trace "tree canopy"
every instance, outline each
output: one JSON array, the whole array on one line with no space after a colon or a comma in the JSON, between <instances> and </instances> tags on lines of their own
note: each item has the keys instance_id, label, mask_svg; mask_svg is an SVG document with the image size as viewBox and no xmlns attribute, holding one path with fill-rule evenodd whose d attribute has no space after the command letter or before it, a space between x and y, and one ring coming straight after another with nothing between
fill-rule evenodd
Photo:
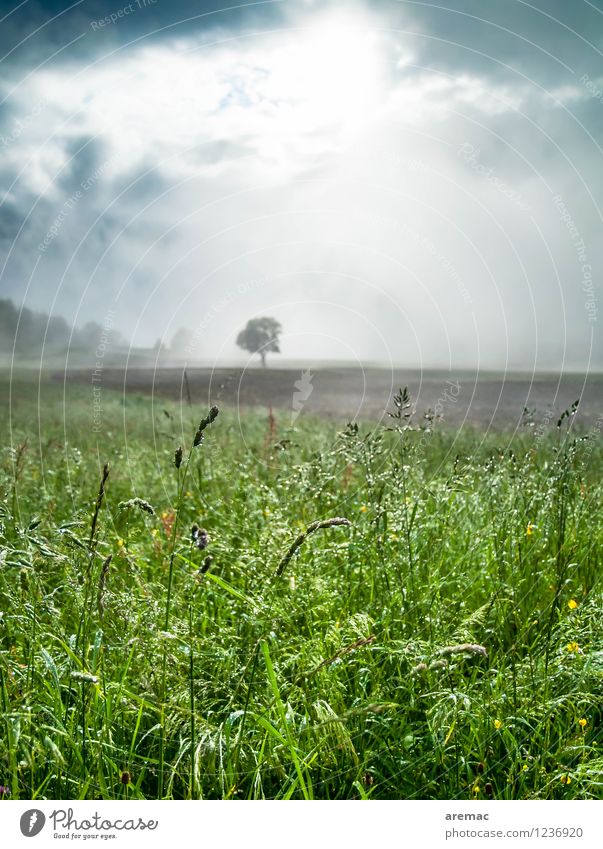
<instances>
[{"instance_id":1,"label":"tree canopy","mask_svg":"<svg viewBox=\"0 0 603 849\"><path fill-rule=\"evenodd\" d=\"M43 349L48 354L62 353L68 351L94 351L107 332L98 322L87 322L82 329L72 328L65 318L18 307L9 299L0 299L0 352L7 354L14 350L21 357L39 356ZM111 327L110 334L111 344L115 347L126 346L127 342L119 332Z\"/></svg>"},{"instance_id":2,"label":"tree canopy","mask_svg":"<svg viewBox=\"0 0 603 849\"><path fill-rule=\"evenodd\" d=\"M179 327L172 337L170 345L170 350L175 353L180 354L186 353L188 348L190 348L193 342L193 335L192 331L185 327Z\"/></svg>"},{"instance_id":3,"label":"tree canopy","mask_svg":"<svg viewBox=\"0 0 603 849\"><path fill-rule=\"evenodd\" d=\"M246 327L238 334L236 342L239 347L251 353L258 353L261 358L262 366L266 367L266 355L271 352L280 353L279 337L282 331L281 324L275 319L271 317L258 317L248 321Z\"/></svg>"}]
</instances>

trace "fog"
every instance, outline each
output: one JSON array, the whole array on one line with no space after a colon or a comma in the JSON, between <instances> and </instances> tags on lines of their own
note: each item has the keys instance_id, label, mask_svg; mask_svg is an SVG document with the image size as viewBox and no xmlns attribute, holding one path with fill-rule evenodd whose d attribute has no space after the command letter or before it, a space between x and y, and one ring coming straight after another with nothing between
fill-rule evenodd
<instances>
[{"instance_id":1,"label":"fog","mask_svg":"<svg viewBox=\"0 0 603 849\"><path fill-rule=\"evenodd\" d=\"M603 368L600 322L603 84L602 65L603 5L596 2L489 3L456 1L435 8L412 2L331 3L283 2L223 11L206 4L143 4L84 3L66 11L54 3L24 4L3 21L0 126L0 295L33 310L63 316L71 326L109 322L135 348L151 347L158 338L168 347L179 328L189 329L193 342L185 353L190 363L215 364L247 359L234 342L242 326L254 315L273 315L283 325L282 360L288 362L332 361L428 368L595 370Z\"/></svg>"}]
</instances>

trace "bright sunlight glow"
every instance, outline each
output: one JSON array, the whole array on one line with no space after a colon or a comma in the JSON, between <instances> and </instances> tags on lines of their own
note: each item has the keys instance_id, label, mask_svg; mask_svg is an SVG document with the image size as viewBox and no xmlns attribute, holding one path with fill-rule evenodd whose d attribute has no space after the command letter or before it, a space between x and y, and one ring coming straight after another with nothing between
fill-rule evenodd
<instances>
[{"instance_id":1,"label":"bright sunlight glow","mask_svg":"<svg viewBox=\"0 0 603 849\"><path fill-rule=\"evenodd\" d=\"M317 129L337 125L339 130L345 132L361 129L367 122L377 103L380 87L380 64L377 46L377 35L359 22L352 22L347 15L345 18L331 17L309 29L296 31L289 45L276 51L271 62L270 86L266 94L282 103L287 100L292 111L298 113L307 129Z\"/></svg>"}]
</instances>

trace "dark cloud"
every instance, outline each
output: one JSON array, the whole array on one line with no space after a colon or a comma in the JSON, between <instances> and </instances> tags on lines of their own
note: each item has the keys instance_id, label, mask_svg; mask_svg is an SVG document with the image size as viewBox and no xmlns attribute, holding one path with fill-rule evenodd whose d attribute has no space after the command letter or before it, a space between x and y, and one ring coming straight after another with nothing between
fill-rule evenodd
<instances>
[{"instance_id":1,"label":"dark cloud","mask_svg":"<svg viewBox=\"0 0 603 849\"><path fill-rule=\"evenodd\" d=\"M11 243L16 236L23 222L23 218L17 207L10 203L5 201L0 209L0 240Z\"/></svg>"},{"instance_id":2,"label":"dark cloud","mask_svg":"<svg viewBox=\"0 0 603 849\"><path fill-rule=\"evenodd\" d=\"M597 52L588 47L589 43L600 50L603 21L603 5L600 0L592 3L579 0L570 4L562 0L535 0L529 3L522 0L443 0L436 4L406 0L399 0L396 20L402 21L409 16L416 31L425 37L421 55L433 61L436 67L446 67L456 74L468 68L489 75L516 77L524 76L546 87L568 73L567 68L582 73L597 61Z\"/></svg>"},{"instance_id":3,"label":"dark cloud","mask_svg":"<svg viewBox=\"0 0 603 849\"><path fill-rule=\"evenodd\" d=\"M280 0L228 4L203 0L129 0L86 0L74 3L28 0L25 4L5 3L0 4L0 16L6 16L0 26L0 56L10 52L10 62L18 68L37 66L58 52L58 60L63 62L88 61L96 55L168 38L190 36L203 31L220 28L228 29L270 24L282 18L284 3ZM66 45L71 45L68 51L64 52Z\"/></svg>"}]
</instances>

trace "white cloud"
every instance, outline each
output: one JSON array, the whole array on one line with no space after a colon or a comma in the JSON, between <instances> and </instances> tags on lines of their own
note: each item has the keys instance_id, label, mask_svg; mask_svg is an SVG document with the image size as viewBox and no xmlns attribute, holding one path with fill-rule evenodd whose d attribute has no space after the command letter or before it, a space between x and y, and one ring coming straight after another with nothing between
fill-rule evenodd
<instances>
[{"instance_id":1,"label":"white cloud","mask_svg":"<svg viewBox=\"0 0 603 849\"><path fill-rule=\"evenodd\" d=\"M244 37L220 32L210 47L193 38L157 41L83 66L73 64L40 69L20 88L14 109L26 115L29 103L44 102L44 110L3 154L3 173L24 173L9 195L13 206L25 209L43 195L15 257L14 279L27 279L35 247L71 190L68 177L77 173L76 185L103 160L112 162L65 222L40 266L40 289L61 285L59 303L82 304L84 318L93 317L118 291L128 330L144 343L187 323L191 328L243 280L262 278L251 297L236 297L202 333L208 349L235 353L234 336L251 311L274 313L287 320L289 355L304 351L304 334L319 325L324 342L330 330L341 349L353 343L359 356L392 356L396 359L471 362L481 355L500 364L509 350L516 365L558 349L569 312L575 337L584 337L585 318L575 257L550 203L548 184L556 186L559 164L532 124L528 133L520 112L566 118L541 91L466 69L454 76L421 66L410 36L399 36L370 13L356 11L345 16L316 13L284 30ZM463 141L479 149L479 168L469 167L457 154ZM557 93L568 104L579 95L572 86ZM529 215L508 196L513 192L528 203ZM128 182L149 169L154 173L128 189ZM569 181L562 193L570 198L577 185ZM538 352L534 326L542 323ZM342 305L319 308L323 300ZM589 239L588 221L579 226ZM598 246L588 240L593 259Z\"/></svg>"},{"instance_id":2,"label":"white cloud","mask_svg":"<svg viewBox=\"0 0 603 849\"><path fill-rule=\"evenodd\" d=\"M409 55L391 35L370 27L370 16L319 15L308 25L240 40L219 40L201 48L193 39L156 43L79 68L67 65L38 71L21 94L23 102L41 99L46 105L44 127L56 136L34 155L32 182L39 191L41 171L49 181L65 162L64 147L75 137L96 137L109 148L109 157L116 153L123 173L150 162L162 162L161 171L174 176L206 172L216 174L215 147L209 157L206 146L227 142L246 152L252 161L221 162L220 169L248 173L252 179L297 176L324 156L352 149L374 128L393 117L422 125L446 117L450 109L473 109L490 116L521 106L521 97L464 73L458 79L410 70ZM22 158L33 152L27 148L18 152Z\"/></svg>"}]
</instances>

